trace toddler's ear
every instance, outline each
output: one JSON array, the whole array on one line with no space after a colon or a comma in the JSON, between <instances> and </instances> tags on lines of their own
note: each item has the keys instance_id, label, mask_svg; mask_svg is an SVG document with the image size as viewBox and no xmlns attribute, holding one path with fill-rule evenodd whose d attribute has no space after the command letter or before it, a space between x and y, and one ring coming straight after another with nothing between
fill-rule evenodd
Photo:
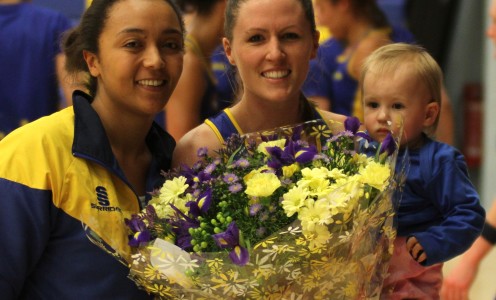
<instances>
[{"instance_id":1,"label":"toddler's ear","mask_svg":"<svg viewBox=\"0 0 496 300\"><path fill-rule=\"evenodd\" d=\"M424 127L427 127L432 126L435 122L440 112L440 108L439 103L435 102L430 102L432 103L427 104L425 111Z\"/></svg>"}]
</instances>

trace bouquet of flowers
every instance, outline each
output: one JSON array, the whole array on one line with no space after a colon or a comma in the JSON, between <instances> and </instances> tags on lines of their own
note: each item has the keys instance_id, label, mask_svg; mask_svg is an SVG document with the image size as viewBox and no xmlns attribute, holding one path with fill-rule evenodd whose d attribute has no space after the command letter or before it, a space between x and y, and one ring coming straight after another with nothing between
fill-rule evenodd
<instances>
[{"instance_id":1,"label":"bouquet of flowers","mask_svg":"<svg viewBox=\"0 0 496 300\"><path fill-rule=\"evenodd\" d=\"M398 185L394 172L397 141L391 137L379 145L372 143L366 133L358 131L359 121L355 118L348 118L344 124L333 123L332 127L322 121L314 121L265 132L231 137L215 156L208 155L207 149L198 149L199 161L191 167L182 167L164 174L165 182L160 190L154 192L153 198L142 212L125 220L130 232L129 244L133 250L129 276L142 288L160 298L171 299L356 299L378 298L386 272L396 231L393 224L394 206L392 194Z\"/></svg>"}]
</instances>

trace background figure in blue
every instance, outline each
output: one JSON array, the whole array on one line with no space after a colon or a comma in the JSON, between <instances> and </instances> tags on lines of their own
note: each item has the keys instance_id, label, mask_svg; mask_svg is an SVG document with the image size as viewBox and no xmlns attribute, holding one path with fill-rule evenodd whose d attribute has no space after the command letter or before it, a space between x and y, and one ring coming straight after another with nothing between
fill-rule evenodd
<instances>
[{"instance_id":1,"label":"background figure in blue","mask_svg":"<svg viewBox=\"0 0 496 300\"><path fill-rule=\"evenodd\" d=\"M211 66L210 58L214 50L221 42L223 32L225 0L176 0L184 12L187 31L183 72L177 86L166 107L166 129L177 141L187 132L201 123L206 118L218 113L215 85L215 78Z\"/></svg>"},{"instance_id":2,"label":"background figure in blue","mask_svg":"<svg viewBox=\"0 0 496 300\"><path fill-rule=\"evenodd\" d=\"M65 98L70 99L71 86L64 72L64 57L60 49L60 35L72 26L69 19L59 12L31 4L30 1L16 1L0 0L0 37L2 41L0 60L0 68L2 72L0 76L0 139L16 128L40 117L51 114L67 104Z\"/></svg>"},{"instance_id":3,"label":"background figure in blue","mask_svg":"<svg viewBox=\"0 0 496 300\"><path fill-rule=\"evenodd\" d=\"M230 64L223 47L220 43L219 45L215 50L211 58L212 69L216 80L216 85L215 87L217 95L218 110L220 111L232 105L236 102L236 96L237 88L236 73L234 67Z\"/></svg>"},{"instance_id":4,"label":"background figure in blue","mask_svg":"<svg viewBox=\"0 0 496 300\"><path fill-rule=\"evenodd\" d=\"M332 37L323 43L319 48L317 58L312 61L309 74L303 88L305 95L315 101L320 106L333 112L350 116L354 115L363 121L361 102L358 91L358 80L361 63L372 51L390 42L405 42L410 43L414 42L414 37L409 31L401 27L391 27L385 14L377 5L375 0L315 0L316 19L319 24L326 27L330 30Z\"/></svg>"}]
</instances>

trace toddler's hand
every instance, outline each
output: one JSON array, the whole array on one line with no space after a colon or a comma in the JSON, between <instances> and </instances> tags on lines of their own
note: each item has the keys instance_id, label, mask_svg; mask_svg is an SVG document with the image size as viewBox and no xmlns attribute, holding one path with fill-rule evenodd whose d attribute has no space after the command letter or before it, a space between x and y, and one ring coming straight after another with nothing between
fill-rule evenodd
<instances>
[{"instance_id":1,"label":"toddler's hand","mask_svg":"<svg viewBox=\"0 0 496 300\"><path fill-rule=\"evenodd\" d=\"M411 236L407 238L406 242L406 246L408 251L414 260L415 260L419 263L423 262L427 259L427 255L425 253L423 248L416 238L413 236Z\"/></svg>"}]
</instances>

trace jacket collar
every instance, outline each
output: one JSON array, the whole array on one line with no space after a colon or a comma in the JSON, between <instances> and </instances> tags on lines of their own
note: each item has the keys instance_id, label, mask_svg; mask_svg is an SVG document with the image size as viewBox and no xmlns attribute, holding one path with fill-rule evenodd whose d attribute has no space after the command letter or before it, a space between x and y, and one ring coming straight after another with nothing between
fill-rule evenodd
<instances>
[{"instance_id":1,"label":"jacket collar","mask_svg":"<svg viewBox=\"0 0 496 300\"><path fill-rule=\"evenodd\" d=\"M73 95L73 103L75 119L74 138L72 148L73 154L94 160L105 166L116 170L120 170L117 162L114 156L108 139L102 123L97 113L91 105L93 99L88 95L80 91L75 91ZM173 150L175 146L175 140L156 123L154 121L146 138L146 142L152 154L153 159L151 171L156 171L158 175L161 170L169 170L171 163Z\"/></svg>"}]
</instances>

